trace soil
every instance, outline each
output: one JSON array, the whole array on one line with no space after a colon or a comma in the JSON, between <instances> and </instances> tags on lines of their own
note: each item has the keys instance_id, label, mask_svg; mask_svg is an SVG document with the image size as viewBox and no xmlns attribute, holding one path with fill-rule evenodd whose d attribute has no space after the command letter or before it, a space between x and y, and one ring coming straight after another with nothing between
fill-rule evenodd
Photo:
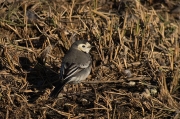
<instances>
[{"instance_id":1,"label":"soil","mask_svg":"<svg viewBox=\"0 0 180 119\"><path fill-rule=\"evenodd\" d=\"M23 118L32 119L102 119L171 119L180 119L180 113L180 56L180 2L177 0L172 1L164 0L142 0L138 1L130 0L125 0L121 1L117 0L85 0L45 0L41 1L37 0L7 0L0 2L0 62L0 118L5 119ZM91 73L86 80L78 84L66 84L57 99L49 97L54 85L58 83L61 63L63 57L74 41L80 39L86 39L94 46L90 53L93 60Z\"/></svg>"}]
</instances>

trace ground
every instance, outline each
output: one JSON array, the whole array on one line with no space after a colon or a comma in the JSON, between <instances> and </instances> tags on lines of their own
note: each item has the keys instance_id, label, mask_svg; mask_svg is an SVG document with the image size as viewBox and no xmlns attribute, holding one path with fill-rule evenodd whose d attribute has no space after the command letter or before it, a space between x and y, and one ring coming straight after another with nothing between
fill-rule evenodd
<instances>
[{"instance_id":1,"label":"ground","mask_svg":"<svg viewBox=\"0 0 180 119\"><path fill-rule=\"evenodd\" d=\"M172 1L164 0L121 0L100 0L102 1L94 0L30 0L6 0L1 2L0 13L0 73L0 118L15 118L22 119L26 118L41 119L129 119L151 119L155 118L162 119L180 119L180 80L179 82L180 74L180 14L180 2L177 0ZM59 79L59 69L61 65L61 60L73 42L79 39L86 39L94 46L91 51L91 55L93 60L91 73L86 81L79 84L67 84L59 95L59 97L54 99L49 97L50 93Z\"/></svg>"}]
</instances>

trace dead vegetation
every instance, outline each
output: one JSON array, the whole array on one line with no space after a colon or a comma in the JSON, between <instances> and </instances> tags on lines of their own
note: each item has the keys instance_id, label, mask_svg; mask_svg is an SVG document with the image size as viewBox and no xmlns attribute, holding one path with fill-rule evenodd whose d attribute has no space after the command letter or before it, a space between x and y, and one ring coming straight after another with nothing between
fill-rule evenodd
<instances>
[{"instance_id":1,"label":"dead vegetation","mask_svg":"<svg viewBox=\"0 0 180 119\"><path fill-rule=\"evenodd\" d=\"M97 0L56 0L52 1L44 0L41 1L37 0L25 1L15 0L8 0L3 2L1 0L0 15L0 67L0 118L24 118L57 119L61 118L78 119L89 119L93 118L102 119L140 119L144 118L148 119L157 118L171 118L176 119L180 118L180 88L180 84L179 80L180 76L180 58L179 54L180 36L180 22L178 1L163 1L143 0L140 2L136 0L110 1L101 0L100 2ZM95 46L91 53L93 60L93 66L92 73L84 83L76 89L67 84L58 99L50 99L49 96L54 84L58 78L59 69L62 58L73 41L79 39L87 39Z\"/></svg>"}]
</instances>

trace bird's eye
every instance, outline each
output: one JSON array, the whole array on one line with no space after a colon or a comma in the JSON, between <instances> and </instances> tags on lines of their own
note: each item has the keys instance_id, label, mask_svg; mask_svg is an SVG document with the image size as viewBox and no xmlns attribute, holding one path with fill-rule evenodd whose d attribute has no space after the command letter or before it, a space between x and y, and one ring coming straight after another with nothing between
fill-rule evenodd
<instances>
[{"instance_id":1,"label":"bird's eye","mask_svg":"<svg viewBox=\"0 0 180 119\"><path fill-rule=\"evenodd\" d=\"M82 45L83 48L85 48L85 45Z\"/></svg>"}]
</instances>

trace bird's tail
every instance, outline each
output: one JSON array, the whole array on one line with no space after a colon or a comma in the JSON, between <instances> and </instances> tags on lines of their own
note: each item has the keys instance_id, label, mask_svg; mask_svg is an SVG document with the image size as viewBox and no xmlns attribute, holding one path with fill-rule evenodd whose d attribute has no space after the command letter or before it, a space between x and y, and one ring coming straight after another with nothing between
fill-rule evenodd
<instances>
[{"instance_id":1,"label":"bird's tail","mask_svg":"<svg viewBox=\"0 0 180 119\"><path fill-rule=\"evenodd\" d=\"M50 97L54 98L58 97L58 95L61 91L65 85L68 81L64 80L66 81L63 81L57 84L52 92L51 91Z\"/></svg>"}]
</instances>

